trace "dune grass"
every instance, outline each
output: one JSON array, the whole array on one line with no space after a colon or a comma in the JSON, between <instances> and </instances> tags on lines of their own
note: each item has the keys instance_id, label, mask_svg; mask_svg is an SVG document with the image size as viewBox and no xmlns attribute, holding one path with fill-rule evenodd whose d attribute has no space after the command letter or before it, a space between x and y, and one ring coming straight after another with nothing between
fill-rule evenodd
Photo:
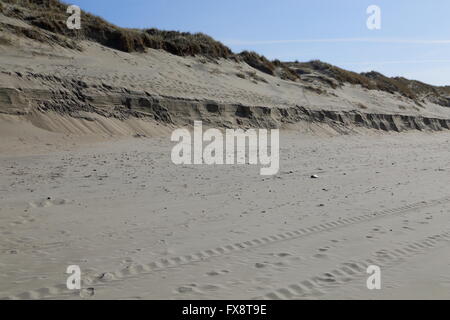
<instances>
[{"instance_id":1,"label":"dune grass","mask_svg":"<svg viewBox=\"0 0 450 320\"><path fill-rule=\"evenodd\" d=\"M271 61L265 57L255 52L246 51L236 54L229 48L220 42L202 33L192 33L172 31L165 31L154 28L148 29L128 29L117 26L108 22L102 18L86 12L82 11L82 30L69 30L66 25L67 15L66 10L68 5L58 0L3 0L0 4L0 12L6 15L20 19L35 27L35 29L22 28L16 27L12 31L17 35L21 35L37 41L55 43L71 48L80 49L76 44L76 40L85 39L90 40L111 48L126 52L145 52L147 48L162 50L178 56L202 56L213 59L232 59L238 62L243 62L262 72L285 80L296 81L306 74L318 74L324 76L317 78L325 84L335 88L346 83L359 85L370 90L380 90L392 93L397 93L414 100L420 104L418 97L431 96L437 103L450 106L450 100L441 95L450 95L450 87L436 87L419 82L401 78L389 78L377 72L358 73L345 70L318 60L307 62L282 62L278 60ZM52 33L44 34L38 29L43 29ZM9 43L5 38L3 44Z\"/></svg>"}]
</instances>

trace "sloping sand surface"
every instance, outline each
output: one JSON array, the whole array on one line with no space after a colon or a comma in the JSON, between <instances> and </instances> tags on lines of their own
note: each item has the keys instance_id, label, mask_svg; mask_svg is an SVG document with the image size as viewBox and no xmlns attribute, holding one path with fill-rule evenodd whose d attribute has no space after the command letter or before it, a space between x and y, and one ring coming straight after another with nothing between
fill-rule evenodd
<instances>
[{"instance_id":1,"label":"sloping sand surface","mask_svg":"<svg viewBox=\"0 0 450 320\"><path fill-rule=\"evenodd\" d=\"M170 136L114 140L108 143L94 143L53 149L44 154L30 150L0 156L0 297L29 299L49 299L114 298L156 299L267 298L271 299L412 298L449 298L448 250L450 239L449 219L450 197L448 191L449 171L449 133L432 133L382 134L377 131L341 136L329 134L320 136L285 129L281 133L281 170L276 177L261 177L257 166L174 166L170 160ZM84 288L94 288L94 295L65 290L66 267L73 264L81 266ZM373 263L382 269L382 291L369 291L366 287L366 267ZM313 173L320 178L311 180Z\"/></svg>"}]
</instances>

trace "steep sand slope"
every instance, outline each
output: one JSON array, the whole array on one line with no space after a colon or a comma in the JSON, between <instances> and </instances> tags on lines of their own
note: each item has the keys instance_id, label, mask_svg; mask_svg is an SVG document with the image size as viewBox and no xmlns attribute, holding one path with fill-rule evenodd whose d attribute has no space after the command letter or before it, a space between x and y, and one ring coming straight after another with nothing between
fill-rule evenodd
<instances>
[{"instance_id":1,"label":"steep sand slope","mask_svg":"<svg viewBox=\"0 0 450 320\"><path fill-rule=\"evenodd\" d=\"M385 130L427 129L436 130L447 129L450 125L450 109L425 100L420 104L397 93L393 94L383 91L365 89L358 85L345 84L335 88L327 86L312 75L306 76L296 82L284 80L261 72L245 64L226 59L210 60L203 57L178 57L163 51L149 49L147 53L125 53L90 42L81 42L82 52L40 42L14 35L5 28L1 33L11 39L11 44L0 45L0 113L26 116L32 114L51 111L92 122L98 116L120 119L139 118L171 125L189 125L195 120L201 120L212 125L224 127L281 127L285 124L306 121L326 122L328 125L350 127L354 125ZM75 129L53 126L46 127L45 123L33 122L38 126L64 133L76 133ZM5 17L0 14L0 23L5 26L24 25L21 21Z\"/></svg>"}]
</instances>

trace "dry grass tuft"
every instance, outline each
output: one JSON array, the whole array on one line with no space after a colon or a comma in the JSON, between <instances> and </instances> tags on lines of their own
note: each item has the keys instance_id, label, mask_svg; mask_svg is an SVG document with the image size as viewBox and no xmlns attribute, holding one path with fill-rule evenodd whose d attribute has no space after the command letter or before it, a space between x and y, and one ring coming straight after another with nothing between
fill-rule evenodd
<instances>
[{"instance_id":1,"label":"dry grass tuft","mask_svg":"<svg viewBox=\"0 0 450 320\"><path fill-rule=\"evenodd\" d=\"M57 0L4 0L9 6L7 15L21 19L36 27L61 35L77 39L86 39L94 41L111 48L126 52L144 52L146 48L161 49L180 56L188 56L201 55L213 58L227 58L233 54L231 50L219 42L206 35L200 33L196 34L185 33L169 31L162 31L155 29L141 30L121 28L112 24L97 16L82 11L82 26L81 30L69 30L66 25L66 21L68 17L66 11L67 5Z\"/></svg>"},{"instance_id":2,"label":"dry grass tuft","mask_svg":"<svg viewBox=\"0 0 450 320\"><path fill-rule=\"evenodd\" d=\"M260 71L270 75L274 75L275 67L275 65L266 58L254 52L244 51L238 55L240 59L252 67Z\"/></svg>"}]
</instances>

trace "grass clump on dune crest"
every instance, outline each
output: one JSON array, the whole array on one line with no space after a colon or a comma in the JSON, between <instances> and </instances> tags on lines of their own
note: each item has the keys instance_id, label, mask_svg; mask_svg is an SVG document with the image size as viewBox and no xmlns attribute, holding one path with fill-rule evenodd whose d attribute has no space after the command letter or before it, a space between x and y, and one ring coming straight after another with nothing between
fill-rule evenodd
<instances>
[{"instance_id":1,"label":"grass clump on dune crest","mask_svg":"<svg viewBox=\"0 0 450 320\"><path fill-rule=\"evenodd\" d=\"M313 60L313 61L302 63L290 63L290 66L296 70L300 74L308 74L314 71L325 75L337 81L340 85L347 83L358 85L371 90L380 90L392 93L399 93L409 98L414 99L416 98L416 94L408 87L407 83L402 82L395 78L389 78L379 73L374 71L366 73L358 73L342 69L327 63L325 63L319 60Z\"/></svg>"},{"instance_id":2,"label":"grass clump on dune crest","mask_svg":"<svg viewBox=\"0 0 450 320\"><path fill-rule=\"evenodd\" d=\"M233 54L231 50L223 44L204 34L200 33L191 34L186 32L164 31L153 28L145 30L143 34L144 43L147 47L155 49L161 49L180 56L190 56L201 55L213 58L228 58Z\"/></svg>"},{"instance_id":3,"label":"grass clump on dune crest","mask_svg":"<svg viewBox=\"0 0 450 320\"><path fill-rule=\"evenodd\" d=\"M101 18L90 13L82 12L82 28L79 30L71 30L67 28L66 23L68 16L66 10L68 5L56 0L4 0L9 6L7 15L21 19L36 27L65 36L91 40L111 48L126 52L144 52L146 48L158 49L165 50L173 54L182 56L195 55L202 55L214 58L226 58L232 54L231 50L219 42L206 35L200 33L194 34L169 31L162 31L155 29L142 30L122 28L112 24Z\"/></svg>"},{"instance_id":4,"label":"grass clump on dune crest","mask_svg":"<svg viewBox=\"0 0 450 320\"><path fill-rule=\"evenodd\" d=\"M239 57L246 63L252 67L265 73L270 75L274 75L275 67L273 63L263 56L260 55L254 52L244 51L243 52L239 54Z\"/></svg>"}]
</instances>

